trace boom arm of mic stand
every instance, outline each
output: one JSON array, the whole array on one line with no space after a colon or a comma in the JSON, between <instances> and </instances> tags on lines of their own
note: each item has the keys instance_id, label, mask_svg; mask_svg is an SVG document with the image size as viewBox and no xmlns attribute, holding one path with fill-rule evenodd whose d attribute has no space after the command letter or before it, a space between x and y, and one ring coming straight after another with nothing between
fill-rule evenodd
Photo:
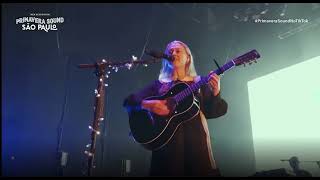
<instances>
[{"instance_id":1,"label":"boom arm of mic stand","mask_svg":"<svg viewBox=\"0 0 320 180\"><path fill-rule=\"evenodd\" d=\"M134 61L132 60L120 62L108 62L108 61L104 63L98 64L98 63L94 64L79 64L78 67L81 68L95 68L98 66L96 65L101 65L110 66L108 65L115 66L123 66L127 64L147 64L159 62L163 59L157 58L151 58L153 59L145 60L136 60Z\"/></svg>"}]
</instances>

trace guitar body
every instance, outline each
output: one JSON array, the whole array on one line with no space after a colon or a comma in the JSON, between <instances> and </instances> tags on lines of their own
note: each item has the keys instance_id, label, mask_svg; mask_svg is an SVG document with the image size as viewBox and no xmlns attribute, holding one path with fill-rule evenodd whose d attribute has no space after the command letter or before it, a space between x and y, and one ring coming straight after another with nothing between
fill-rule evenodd
<instances>
[{"instance_id":1,"label":"guitar body","mask_svg":"<svg viewBox=\"0 0 320 180\"><path fill-rule=\"evenodd\" d=\"M177 104L172 97L173 97L183 90L188 88L190 86L188 84L181 82L173 86L168 92L161 96L154 96L146 98L145 100L162 100L167 99L170 112L168 116L160 116L151 112L147 110L143 110L133 111L129 114L129 123L131 130L132 135L136 141L142 145L147 149L151 150L155 150L159 149L169 142L174 135L175 131L178 129L179 125L189 120L198 115L200 109L200 105L199 101L195 98L193 93L185 98Z\"/></svg>"}]
</instances>

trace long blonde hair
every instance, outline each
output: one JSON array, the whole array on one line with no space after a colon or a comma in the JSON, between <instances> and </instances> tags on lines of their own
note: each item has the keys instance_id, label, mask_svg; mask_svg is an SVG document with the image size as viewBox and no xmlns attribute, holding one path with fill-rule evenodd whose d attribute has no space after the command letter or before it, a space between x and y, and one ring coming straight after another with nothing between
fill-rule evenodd
<instances>
[{"instance_id":1,"label":"long blonde hair","mask_svg":"<svg viewBox=\"0 0 320 180\"><path fill-rule=\"evenodd\" d=\"M192 54L189 47L184 43L176 40L171 42L167 45L165 52L165 54L169 55L170 46L175 43L178 43L184 47L190 59L190 60L186 65L186 75L193 77L197 76L197 73L195 69L193 58ZM162 67L160 71L159 77L158 79L165 82L165 79L172 79L173 73L173 66L171 62L170 62L166 59L162 59Z\"/></svg>"}]
</instances>

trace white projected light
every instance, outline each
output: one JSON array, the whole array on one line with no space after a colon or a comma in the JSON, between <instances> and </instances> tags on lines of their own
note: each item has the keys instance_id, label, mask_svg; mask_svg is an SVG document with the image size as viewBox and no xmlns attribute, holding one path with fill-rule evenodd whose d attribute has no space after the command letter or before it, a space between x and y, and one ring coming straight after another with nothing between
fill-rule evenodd
<instances>
[{"instance_id":1,"label":"white projected light","mask_svg":"<svg viewBox=\"0 0 320 180\"><path fill-rule=\"evenodd\" d=\"M289 171L292 170L287 161L281 162L280 159L288 159L293 156L297 156L301 162L300 165L301 169L307 170L314 176L320 176L320 167L315 163L302 161L320 161L320 56L319 56L303 62L272 73L248 82L248 87L253 139L256 163L256 170L261 171L274 169L285 168Z\"/></svg>"}]
</instances>

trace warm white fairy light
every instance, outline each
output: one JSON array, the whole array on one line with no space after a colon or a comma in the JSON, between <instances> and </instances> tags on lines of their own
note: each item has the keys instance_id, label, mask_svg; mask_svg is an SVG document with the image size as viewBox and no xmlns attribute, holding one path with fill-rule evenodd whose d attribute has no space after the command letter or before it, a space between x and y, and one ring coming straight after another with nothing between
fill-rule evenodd
<instances>
[{"instance_id":1,"label":"warm white fairy light","mask_svg":"<svg viewBox=\"0 0 320 180\"><path fill-rule=\"evenodd\" d=\"M135 61L137 60L137 57L133 55L132 56L132 60Z\"/></svg>"},{"instance_id":2,"label":"warm white fairy light","mask_svg":"<svg viewBox=\"0 0 320 180\"><path fill-rule=\"evenodd\" d=\"M83 152L89 156L93 156L93 153L86 151Z\"/></svg>"},{"instance_id":3,"label":"warm white fairy light","mask_svg":"<svg viewBox=\"0 0 320 180\"><path fill-rule=\"evenodd\" d=\"M95 133L99 135L100 133L100 132L94 129L89 125L89 129L90 129L95 132Z\"/></svg>"}]
</instances>

